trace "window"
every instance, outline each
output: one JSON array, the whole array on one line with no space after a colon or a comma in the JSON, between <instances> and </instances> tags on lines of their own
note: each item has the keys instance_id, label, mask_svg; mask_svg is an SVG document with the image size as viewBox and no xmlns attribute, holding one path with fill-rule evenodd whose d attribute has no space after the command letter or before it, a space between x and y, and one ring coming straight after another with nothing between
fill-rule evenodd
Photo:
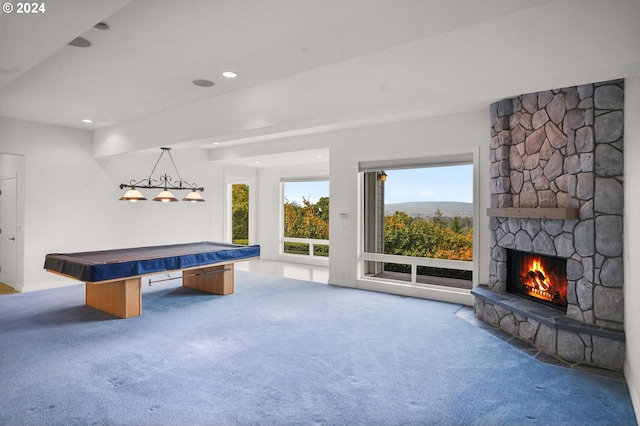
<instances>
[{"instance_id":1,"label":"window","mask_svg":"<svg viewBox=\"0 0 640 426\"><path fill-rule=\"evenodd\" d=\"M244 176L233 175L225 173L224 221L224 241L232 243L245 245L250 244L255 244L257 237L256 209L257 203L256 197L257 191L256 177L248 175Z\"/></svg>"},{"instance_id":2,"label":"window","mask_svg":"<svg viewBox=\"0 0 640 426\"><path fill-rule=\"evenodd\" d=\"M329 257L329 184L328 180L306 180L302 181L283 181L283 253L287 254L314 257Z\"/></svg>"},{"instance_id":3,"label":"window","mask_svg":"<svg viewBox=\"0 0 640 426\"><path fill-rule=\"evenodd\" d=\"M364 254L364 271L366 276L420 284L427 284L470 289L472 285L474 242L473 232L474 222L474 174L472 158L465 156L431 164L428 159L423 161L391 162L360 165L364 180ZM371 166L379 169L370 172Z\"/></svg>"},{"instance_id":4,"label":"window","mask_svg":"<svg viewBox=\"0 0 640 426\"><path fill-rule=\"evenodd\" d=\"M232 208L231 219L232 237L231 239L233 244L238 244L249 245L249 185L245 183L237 183L231 185L231 204Z\"/></svg>"}]
</instances>

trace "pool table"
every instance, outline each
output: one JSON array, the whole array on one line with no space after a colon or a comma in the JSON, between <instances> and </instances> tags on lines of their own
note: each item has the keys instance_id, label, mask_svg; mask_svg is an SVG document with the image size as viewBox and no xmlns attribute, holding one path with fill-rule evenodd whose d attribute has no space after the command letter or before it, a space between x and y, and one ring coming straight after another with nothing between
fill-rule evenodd
<instances>
[{"instance_id":1,"label":"pool table","mask_svg":"<svg viewBox=\"0 0 640 426\"><path fill-rule=\"evenodd\" d=\"M142 315L141 287L141 277L174 271L182 271L182 286L220 295L226 295L234 293L234 262L260 258L260 245L241 245L213 242L195 242L190 243L71 253L54 253L46 255L44 267L47 271L81 281L86 283L86 305L122 318L127 318Z\"/></svg>"}]
</instances>

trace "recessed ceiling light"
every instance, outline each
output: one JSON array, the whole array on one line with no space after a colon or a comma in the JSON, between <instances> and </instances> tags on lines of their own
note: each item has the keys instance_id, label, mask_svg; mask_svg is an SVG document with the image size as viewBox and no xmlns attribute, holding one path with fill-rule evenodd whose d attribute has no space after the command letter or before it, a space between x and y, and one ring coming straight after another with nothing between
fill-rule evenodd
<instances>
[{"instance_id":1,"label":"recessed ceiling light","mask_svg":"<svg viewBox=\"0 0 640 426\"><path fill-rule=\"evenodd\" d=\"M214 85L214 82L204 79L197 79L192 81L193 84L200 87L210 87Z\"/></svg>"},{"instance_id":2,"label":"recessed ceiling light","mask_svg":"<svg viewBox=\"0 0 640 426\"><path fill-rule=\"evenodd\" d=\"M99 22L98 24L94 25L94 28L101 30L107 30L111 27L105 22Z\"/></svg>"},{"instance_id":3,"label":"recessed ceiling light","mask_svg":"<svg viewBox=\"0 0 640 426\"><path fill-rule=\"evenodd\" d=\"M82 48L91 46L91 42L81 37L78 37L68 43L71 46L78 47L82 47Z\"/></svg>"},{"instance_id":4,"label":"recessed ceiling light","mask_svg":"<svg viewBox=\"0 0 640 426\"><path fill-rule=\"evenodd\" d=\"M225 77L228 78L236 78L238 74L232 71L225 71L221 74Z\"/></svg>"},{"instance_id":5,"label":"recessed ceiling light","mask_svg":"<svg viewBox=\"0 0 640 426\"><path fill-rule=\"evenodd\" d=\"M82 122L85 123L93 123L93 121L89 119L83 119Z\"/></svg>"}]
</instances>

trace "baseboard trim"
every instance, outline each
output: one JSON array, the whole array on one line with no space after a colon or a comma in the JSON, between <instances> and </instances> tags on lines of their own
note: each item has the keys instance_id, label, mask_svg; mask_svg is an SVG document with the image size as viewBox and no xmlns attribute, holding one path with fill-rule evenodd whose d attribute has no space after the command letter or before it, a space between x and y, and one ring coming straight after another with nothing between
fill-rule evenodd
<instances>
[{"instance_id":1,"label":"baseboard trim","mask_svg":"<svg viewBox=\"0 0 640 426\"><path fill-rule=\"evenodd\" d=\"M640 424L640 415L638 414L640 411L640 396L638 392L639 391L634 380L634 378L628 363L628 356L623 368L625 380L629 393L631 400L631 402L635 412L637 422Z\"/></svg>"},{"instance_id":2,"label":"baseboard trim","mask_svg":"<svg viewBox=\"0 0 640 426\"><path fill-rule=\"evenodd\" d=\"M329 277L328 282L329 285L351 288L357 288L357 285L352 281L348 281L344 280L344 281L332 279L333 278Z\"/></svg>"},{"instance_id":3,"label":"baseboard trim","mask_svg":"<svg viewBox=\"0 0 640 426\"><path fill-rule=\"evenodd\" d=\"M57 288L66 287L74 285L82 284L82 282L73 280L67 280L63 280L43 283L25 286L20 286L16 290L22 293L37 291L52 289Z\"/></svg>"},{"instance_id":4,"label":"baseboard trim","mask_svg":"<svg viewBox=\"0 0 640 426\"><path fill-rule=\"evenodd\" d=\"M473 306L474 301L474 297L470 294L470 290L436 286L416 286L392 281L361 279L357 281L357 288L365 290L374 291L412 297L420 298L464 305Z\"/></svg>"}]
</instances>

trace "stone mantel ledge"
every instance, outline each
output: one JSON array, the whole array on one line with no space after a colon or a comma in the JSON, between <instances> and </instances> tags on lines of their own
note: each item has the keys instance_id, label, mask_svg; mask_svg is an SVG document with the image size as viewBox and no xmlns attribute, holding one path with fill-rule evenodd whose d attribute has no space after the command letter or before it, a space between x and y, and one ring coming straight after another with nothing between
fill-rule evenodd
<instances>
[{"instance_id":1,"label":"stone mantel ledge","mask_svg":"<svg viewBox=\"0 0 640 426\"><path fill-rule=\"evenodd\" d=\"M510 208L487 208L487 215L490 217L506 217L527 218L534 219L532 218L549 219L579 219L579 214L580 210L577 208L542 208L538 207L534 208L516 208L512 207Z\"/></svg>"},{"instance_id":2,"label":"stone mantel ledge","mask_svg":"<svg viewBox=\"0 0 640 426\"><path fill-rule=\"evenodd\" d=\"M608 329L595 325L585 323L568 318L565 314L558 310L541 304L535 304L523 298L507 293L499 293L491 290L485 285L479 285L471 291L471 294L479 298L523 316L534 320L553 328L578 333L582 333L624 342L626 339L624 331Z\"/></svg>"}]
</instances>

